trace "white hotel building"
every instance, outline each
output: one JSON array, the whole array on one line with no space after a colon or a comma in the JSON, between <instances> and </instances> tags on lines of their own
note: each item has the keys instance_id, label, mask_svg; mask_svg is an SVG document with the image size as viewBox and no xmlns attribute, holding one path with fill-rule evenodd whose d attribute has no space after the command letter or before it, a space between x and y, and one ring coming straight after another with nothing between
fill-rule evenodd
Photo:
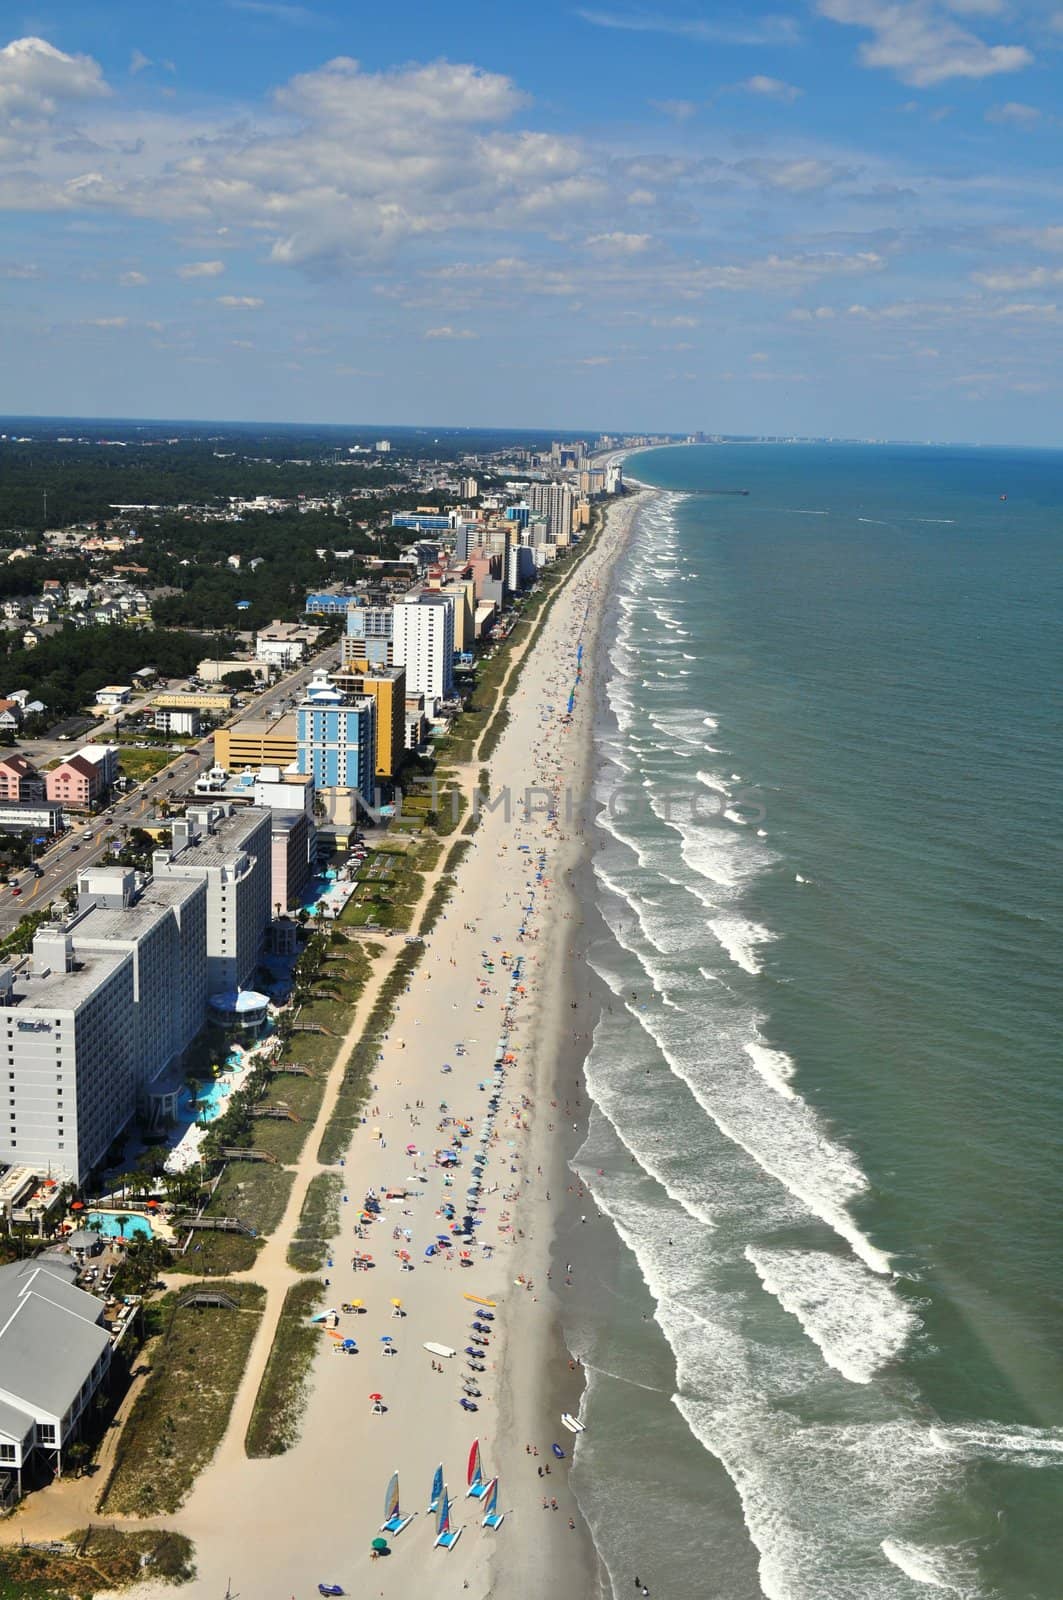
<instances>
[{"instance_id":1,"label":"white hotel building","mask_svg":"<svg viewBox=\"0 0 1063 1600\"><path fill-rule=\"evenodd\" d=\"M408 597L394 607L393 664L405 668L407 694L424 694L427 704L452 698L454 693L453 667L455 630L454 625L455 596L428 591Z\"/></svg>"}]
</instances>

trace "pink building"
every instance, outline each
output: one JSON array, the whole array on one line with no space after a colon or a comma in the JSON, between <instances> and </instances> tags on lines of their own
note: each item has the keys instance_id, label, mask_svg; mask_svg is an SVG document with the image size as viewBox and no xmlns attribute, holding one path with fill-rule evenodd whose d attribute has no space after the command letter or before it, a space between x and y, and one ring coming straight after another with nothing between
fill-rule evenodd
<instances>
[{"instance_id":1,"label":"pink building","mask_svg":"<svg viewBox=\"0 0 1063 1600\"><path fill-rule=\"evenodd\" d=\"M28 794L27 787L35 781L39 782L36 770L26 758L16 752L0 757L0 801L16 802L33 797ZM35 792L39 794L39 787Z\"/></svg>"},{"instance_id":2,"label":"pink building","mask_svg":"<svg viewBox=\"0 0 1063 1600\"><path fill-rule=\"evenodd\" d=\"M103 788L102 774L98 766L77 754L46 773L45 778L46 799L74 808L89 808L99 797Z\"/></svg>"}]
</instances>

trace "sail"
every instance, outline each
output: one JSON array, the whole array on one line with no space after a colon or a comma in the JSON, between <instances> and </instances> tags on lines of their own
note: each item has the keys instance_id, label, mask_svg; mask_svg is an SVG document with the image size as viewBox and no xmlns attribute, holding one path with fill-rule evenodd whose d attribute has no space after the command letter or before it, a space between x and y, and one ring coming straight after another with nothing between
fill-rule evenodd
<instances>
[{"instance_id":1,"label":"sail","mask_svg":"<svg viewBox=\"0 0 1063 1600\"><path fill-rule=\"evenodd\" d=\"M480 1459L479 1440L475 1439L471 1447L468 1464L467 1482L470 1487L483 1480Z\"/></svg>"},{"instance_id":2,"label":"sail","mask_svg":"<svg viewBox=\"0 0 1063 1600\"><path fill-rule=\"evenodd\" d=\"M450 1520L449 1497L445 1486L444 1486L437 1516L437 1535L441 1535L450 1531Z\"/></svg>"},{"instance_id":3,"label":"sail","mask_svg":"<svg viewBox=\"0 0 1063 1600\"><path fill-rule=\"evenodd\" d=\"M384 1515L386 1521L393 1517L399 1515L399 1479L397 1470L392 1476L388 1484L385 1499L385 1508Z\"/></svg>"},{"instance_id":4,"label":"sail","mask_svg":"<svg viewBox=\"0 0 1063 1600\"><path fill-rule=\"evenodd\" d=\"M497 1511L498 1498L498 1478L496 1475L491 1481L486 1494L485 1515L489 1516L493 1514Z\"/></svg>"},{"instance_id":5,"label":"sail","mask_svg":"<svg viewBox=\"0 0 1063 1600\"><path fill-rule=\"evenodd\" d=\"M443 1489L443 1468L441 1463L435 1470L432 1485L430 1499L433 1506L437 1504Z\"/></svg>"}]
</instances>

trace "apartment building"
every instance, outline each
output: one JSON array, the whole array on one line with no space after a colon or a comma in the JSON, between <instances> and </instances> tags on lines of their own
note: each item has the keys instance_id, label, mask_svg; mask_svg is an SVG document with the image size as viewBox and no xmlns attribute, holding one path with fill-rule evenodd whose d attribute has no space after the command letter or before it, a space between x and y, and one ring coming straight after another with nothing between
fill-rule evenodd
<instances>
[{"instance_id":1,"label":"apartment building","mask_svg":"<svg viewBox=\"0 0 1063 1600\"><path fill-rule=\"evenodd\" d=\"M171 849L154 852L153 874L156 881L189 878L206 881L206 958L208 995L239 990L250 985L263 948L271 913L271 812L257 807L237 808L226 802L217 802L189 808L184 817L173 821Z\"/></svg>"},{"instance_id":2,"label":"apartment building","mask_svg":"<svg viewBox=\"0 0 1063 1600\"><path fill-rule=\"evenodd\" d=\"M330 681L346 698L371 698L376 705L375 728L375 773L378 778L392 778L397 770L405 744L405 710L406 680L405 669L401 667L372 666L368 661L354 661L341 672L330 674Z\"/></svg>"},{"instance_id":3,"label":"apartment building","mask_svg":"<svg viewBox=\"0 0 1063 1600\"><path fill-rule=\"evenodd\" d=\"M297 710L297 766L299 771L312 777L318 791L340 789L356 791L369 800L373 792L376 755L376 703L366 695L348 701L323 672L315 675L308 687L306 698Z\"/></svg>"},{"instance_id":4,"label":"apartment building","mask_svg":"<svg viewBox=\"0 0 1063 1600\"><path fill-rule=\"evenodd\" d=\"M433 715L435 702L452 698L454 693L453 669L455 596L426 592L407 598L395 607L394 663L406 669L406 686L409 693L422 693L431 704Z\"/></svg>"}]
</instances>

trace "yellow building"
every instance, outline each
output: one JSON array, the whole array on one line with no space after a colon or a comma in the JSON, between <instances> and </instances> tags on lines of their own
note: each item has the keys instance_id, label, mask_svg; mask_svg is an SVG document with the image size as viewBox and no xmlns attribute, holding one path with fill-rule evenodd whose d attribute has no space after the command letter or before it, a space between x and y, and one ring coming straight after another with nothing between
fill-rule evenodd
<instances>
[{"instance_id":1,"label":"yellow building","mask_svg":"<svg viewBox=\"0 0 1063 1600\"><path fill-rule=\"evenodd\" d=\"M283 769L295 762L297 751L297 719L293 712L275 719L247 719L228 727L216 729L214 736L214 762L231 773L247 768L279 767Z\"/></svg>"},{"instance_id":2,"label":"yellow building","mask_svg":"<svg viewBox=\"0 0 1063 1600\"><path fill-rule=\"evenodd\" d=\"M405 749L405 711L406 677L404 668L375 666L364 660L353 660L345 663L342 671L330 675L330 681L345 694L370 697L376 705L376 734L375 771L377 777L390 778L394 776Z\"/></svg>"},{"instance_id":3,"label":"yellow building","mask_svg":"<svg viewBox=\"0 0 1063 1600\"><path fill-rule=\"evenodd\" d=\"M224 691L168 691L161 693L154 698L153 704L161 708L172 709L197 709L203 711L225 712L231 709L234 694Z\"/></svg>"}]
</instances>

